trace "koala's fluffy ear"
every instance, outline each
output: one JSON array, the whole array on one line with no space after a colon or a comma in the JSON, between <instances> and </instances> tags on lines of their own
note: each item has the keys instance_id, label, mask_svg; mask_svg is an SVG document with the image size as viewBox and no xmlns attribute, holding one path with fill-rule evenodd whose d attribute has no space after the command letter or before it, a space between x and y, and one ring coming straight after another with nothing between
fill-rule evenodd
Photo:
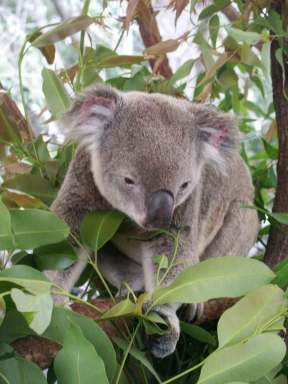
<instances>
[{"instance_id":1,"label":"koala's fluffy ear","mask_svg":"<svg viewBox=\"0 0 288 384\"><path fill-rule=\"evenodd\" d=\"M61 120L63 127L64 125L67 137L77 141L82 145L87 146L97 144L101 138L104 130L114 118L116 111L121 107L121 97L119 93L111 87L101 84L97 84L78 95L69 111L65 114Z\"/></svg>"},{"instance_id":2,"label":"koala's fluffy ear","mask_svg":"<svg viewBox=\"0 0 288 384\"><path fill-rule=\"evenodd\" d=\"M225 164L229 159L230 155L238 149L238 130L235 119L230 115L217 110L213 106L200 105L196 105L194 111L193 110L196 125L198 145L199 145L200 154L204 160L209 162L217 168L221 170L225 170Z\"/></svg>"}]
</instances>

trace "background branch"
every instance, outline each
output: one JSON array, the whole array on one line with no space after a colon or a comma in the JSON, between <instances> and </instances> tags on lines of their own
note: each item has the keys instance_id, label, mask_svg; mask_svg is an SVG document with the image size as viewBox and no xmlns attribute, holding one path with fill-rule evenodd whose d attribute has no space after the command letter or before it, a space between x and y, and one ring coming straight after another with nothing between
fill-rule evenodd
<instances>
[{"instance_id":1,"label":"background branch","mask_svg":"<svg viewBox=\"0 0 288 384\"><path fill-rule=\"evenodd\" d=\"M137 7L136 12L136 20L137 20L141 36L145 47L147 48L161 42L161 37L160 33L154 12L150 1L144 0L140 0ZM167 56L165 55L161 63L158 68L158 73L160 73L164 78L168 79L173 75ZM154 59L150 59L149 62L153 70L156 60Z\"/></svg>"}]
</instances>

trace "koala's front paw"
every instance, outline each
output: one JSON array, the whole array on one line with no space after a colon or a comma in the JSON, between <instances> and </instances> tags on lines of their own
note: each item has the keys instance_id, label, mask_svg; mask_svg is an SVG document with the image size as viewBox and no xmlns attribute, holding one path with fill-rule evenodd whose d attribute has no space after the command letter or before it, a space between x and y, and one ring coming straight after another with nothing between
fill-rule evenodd
<instances>
[{"instance_id":1,"label":"koala's front paw","mask_svg":"<svg viewBox=\"0 0 288 384\"><path fill-rule=\"evenodd\" d=\"M161 305L153 308L152 312L156 313L165 320L168 326L168 330L166 334L162 335L145 335L145 342L147 346L150 350L153 355L158 358L163 358L173 353L175 350L180 334L180 329L179 320L176 314L175 308L168 305Z\"/></svg>"}]
</instances>

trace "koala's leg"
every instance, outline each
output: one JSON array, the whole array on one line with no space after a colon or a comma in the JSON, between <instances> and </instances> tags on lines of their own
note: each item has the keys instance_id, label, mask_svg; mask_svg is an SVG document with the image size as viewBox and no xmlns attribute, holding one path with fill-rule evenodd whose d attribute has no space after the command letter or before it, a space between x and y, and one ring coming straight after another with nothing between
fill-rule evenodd
<instances>
[{"instance_id":1,"label":"koala's leg","mask_svg":"<svg viewBox=\"0 0 288 384\"><path fill-rule=\"evenodd\" d=\"M144 290L144 284L142 266L126 256L122 253L115 247L111 244L104 247L98 255L98 265L101 272L106 280L119 290L119 296L125 296L128 292L123 283L127 283L135 292L140 292Z\"/></svg>"},{"instance_id":2,"label":"koala's leg","mask_svg":"<svg viewBox=\"0 0 288 384\"><path fill-rule=\"evenodd\" d=\"M84 252L79 251L77 252L79 260L71 266L65 269L60 271L54 270L47 270L43 273L56 285L64 289L65 291L70 292L77 282L88 263L87 256ZM69 305L69 299L62 295L54 295L53 298L54 303L60 305Z\"/></svg>"},{"instance_id":3,"label":"koala's leg","mask_svg":"<svg viewBox=\"0 0 288 384\"><path fill-rule=\"evenodd\" d=\"M222 226L212 241L204 251L199 260L203 260L214 257L227 256L247 256L249 252L256 240L259 228L259 223L256 210L245 208L240 205L242 204L236 201L231 203L230 207L226 215ZM188 321L193 321L195 318L195 305L188 305L185 309L184 318ZM201 309L203 308L203 304L199 304L201 305L198 315L201 314Z\"/></svg>"}]
</instances>

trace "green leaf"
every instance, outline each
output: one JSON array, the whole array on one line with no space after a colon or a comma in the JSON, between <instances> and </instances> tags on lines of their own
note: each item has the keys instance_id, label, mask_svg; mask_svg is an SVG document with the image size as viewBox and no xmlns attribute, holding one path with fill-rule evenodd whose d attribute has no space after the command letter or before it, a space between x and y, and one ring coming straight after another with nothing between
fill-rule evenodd
<instances>
[{"instance_id":1,"label":"green leaf","mask_svg":"<svg viewBox=\"0 0 288 384\"><path fill-rule=\"evenodd\" d=\"M0 198L0 250L9 250L14 248L14 242L13 235L11 229L11 220L9 211Z\"/></svg>"},{"instance_id":2,"label":"green leaf","mask_svg":"<svg viewBox=\"0 0 288 384\"><path fill-rule=\"evenodd\" d=\"M48 384L41 369L37 365L22 358L18 357L14 358L15 357L3 360L0 360L0 380L1 384Z\"/></svg>"},{"instance_id":3,"label":"green leaf","mask_svg":"<svg viewBox=\"0 0 288 384\"><path fill-rule=\"evenodd\" d=\"M0 328L0 338L1 342L10 343L22 337L30 335L36 335L36 333L28 326L27 322L21 313L15 309L7 311L6 316Z\"/></svg>"},{"instance_id":4,"label":"green leaf","mask_svg":"<svg viewBox=\"0 0 288 384\"><path fill-rule=\"evenodd\" d=\"M176 74L173 74L170 80L171 83L173 84L177 81L182 79L188 76L190 73L194 64L195 60L191 59L190 59L180 66L175 73Z\"/></svg>"},{"instance_id":5,"label":"green leaf","mask_svg":"<svg viewBox=\"0 0 288 384\"><path fill-rule=\"evenodd\" d=\"M234 344L247 338L254 334L262 332L264 327L269 321L282 312L285 305L287 306L287 302L285 298L284 293L281 289L271 284L259 288L251 292L232 307L224 312L218 323L218 331L219 347ZM284 321L284 317L283 315L282 324Z\"/></svg>"},{"instance_id":6,"label":"green leaf","mask_svg":"<svg viewBox=\"0 0 288 384\"><path fill-rule=\"evenodd\" d=\"M159 269L167 269L169 265L168 259L166 255L162 254L164 255L157 255L152 257L152 261L156 264L157 264Z\"/></svg>"},{"instance_id":7,"label":"green leaf","mask_svg":"<svg viewBox=\"0 0 288 384\"><path fill-rule=\"evenodd\" d=\"M19 249L30 249L64 240L69 235L70 231L68 225L52 212L35 209L26 209L22 210L16 209L11 209L10 212L13 232L15 237L15 241Z\"/></svg>"},{"instance_id":8,"label":"green leaf","mask_svg":"<svg viewBox=\"0 0 288 384\"><path fill-rule=\"evenodd\" d=\"M160 304L181 302L182 303L197 303L206 301L213 298L226 297L238 297L262 285L270 282L273 278L274 274L266 265L259 261L247 258L234 256L228 256L224 257L219 257L212 259L206 260L188 268L184 271L178 274L172 284L164 288L156 288L153 293L153 305Z\"/></svg>"},{"instance_id":9,"label":"green leaf","mask_svg":"<svg viewBox=\"0 0 288 384\"><path fill-rule=\"evenodd\" d=\"M156 379L158 383L161 383L161 380L159 376L155 370L153 366L147 358L146 359L145 353L142 352L135 347L132 347L129 352L130 356L131 356L138 361L144 366L148 369L148 370ZM126 351L128 347L128 342L118 337L114 337L113 340L116 344L121 350Z\"/></svg>"},{"instance_id":10,"label":"green leaf","mask_svg":"<svg viewBox=\"0 0 288 384\"><path fill-rule=\"evenodd\" d=\"M211 344L209 345L216 346L217 344L216 339L207 331L203 328L197 325L188 323L183 321L180 322L181 328L181 330L186 334L190 336L194 339L206 344Z\"/></svg>"},{"instance_id":11,"label":"green leaf","mask_svg":"<svg viewBox=\"0 0 288 384\"><path fill-rule=\"evenodd\" d=\"M32 45L38 48L43 47L62 40L65 38L85 29L94 22L93 18L83 15L79 16L70 18L51 29L47 32L42 34L36 39L32 41Z\"/></svg>"},{"instance_id":12,"label":"green leaf","mask_svg":"<svg viewBox=\"0 0 288 384\"><path fill-rule=\"evenodd\" d=\"M216 47L217 39L220 27L220 24L219 17L216 13L209 21L209 32L211 41L214 48Z\"/></svg>"},{"instance_id":13,"label":"green leaf","mask_svg":"<svg viewBox=\"0 0 288 384\"><path fill-rule=\"evenodd\" d=\"M270 372L269 372L265 375L255 382L252 383L254 384L287 384L287 378L283 375L277 375L281 369L281 365L277 367Z\"/></svg>"},{"instance_id":14,"label":"green leaf","mask_svg":"<svg viewBox=\"0 0 288 384\"><path fill-rule=\"evenodd\" d=\"M121 301L115 305L107 311L102 315L101 319L105 320L107 319L111 319L120 317L129 316L135 315L136 309L136 304L130 301L128 297L126 299Z\"/></svg>"},{"instance_id":15,"label":"green leaf","mask_svg":"<svg viewBox=\"0 0 288 384\"><path fill-rule=\"evenodd\" d=\"M79 326L73 323L72 322L65 335L64 340L63 348L58 352L54 361L54 368L57 378L58 384L89 384L94 383L109 384L108 379L106 375L105 368L103 361L96 351L94 347L84 336Z\"/></svg>"},{"instance_id":16,"label":"green leaf","mask_svg":"<svg viewBox=\"0 0 288 384\"><path fill-rule=\"evenodd\" d=\"M1 342L0 345L0 360L7 359L11 357L14 357L14 351L12 347L9 344Z\"/></svg>"},{"instance_id":17,"label":"green leaf","mask_svg":"<svg viewBox=\"0 0 288 384\"><path fill-rule=\"evenodd\" d=\"M57 190L52 187L49 181L46 180L37 175L29 174L21 174L23 175L18 175L12 178L7 180L2 184L4 188L13 189L20 191L40 199L45 203L49 205L52 203L56 196Z\"/></svg>"},{"instance_id":18,"label":"green leaf","mask_svg":"<svg viewBox=\"0 0 288 384\"><path fill-rule=\"evenodd\" d=\"M277 285L281 288L283 289L287 287L288 283L288 259L284 259L273 268L273 270L276 274L276 276L272 283Z\"/></svg>"},{"instance_id":19,"label":"green leaf","mask_svg":"<svg viewBox=\"0 0 288 384\"><path fill-rule=\"evenodd\" d=\"M144 61L145 61L144 56L121 55L120 55L112 55L114 56L107 57L101 60L97 63L97 67L102 68L111 68L119 66L120 67L130 67L134 64L138 64Z\"/></svg>"},{"instance_id":20,"label":"green leaf","mask_svg":"<svg viewBox=\"0 0 288 384\"><path fill-rule=\"evenodd\" d=\"M265 141L263 138L262 140L266 153L268 154L269 158L273 160L277 160L278 158L278 148Z\"/></svg>"},{"instance_id":21,"label":"green leaf","mask_svg":"<svg viewBox=\"0 0 288 384\"><path fill-rule=\"evenodd\" d=\"M35 295L27 294L20 290L16 288L12 288L11 292L11 296L16 306L17 310L23 314L27 321L31 329L32 329L38 334L42 334L47 328L51 320L52 313L53 307L53 301L50 293L42 293ZM24 315L27 313L33 314L27 317Z\"/></svg>"},{"instance_id":22,"label":"green leaf","mask_svg":"<svg viewBox=\"0 0 288 384\"><path fill-rule=\"evenodd\" d=\"M268 215L275 220L280 223L286 225L288 225L288 213L284 213L280 212L281 213L275 212L273 213L269 213Z\"/></svg>"},{"instance_id":23,"label":"green leaf","mask_svg":"<svg viewBox=\"0 0 288 384\"><path fill-rule=\"evenodd\" d=\"M284 341L277 335L268 333L255 336L248 340L247 342L238 344L218 350L209 356L202 368L200 376L197 384L221 384L237 380L248 381L257 380L275 367L281 362L285 355L286 349Z\"/></svg>"},{"instance_id":24,"label":"green leaf","mask_svg":"<svg viewBox=\"0 0 288 384\"><path fill-rule=\"evenodd\" d=\"M221 85L221 86L224 90L228 90L232 88L233 87L237 86L238 82L238 77L235 72L234 70L228 68L226 69L225 67L225 71L224 69L219 76L219 81Z\"/></svg>"},{"instance_id":25,"label":"green leaf","mask_svg":"<svg viewBox=\"0 0 288 384\"><path fill-rule=\"evenodd\" d=\"M254 45L258 43L262 38L262 35L258 33L250 31L245 31L238 29L230 27L226 27L226 28L228 35L229 35L238 42L242 42L246 43L250 45Z\"/></svg>"},{"instance_id":26,"label":"green leaf","mask_svg":"<svg viewBox=\"0 0 288 384\"><path fill-rule=\"evenodd\" d=\"M36 294L42 292L49 292L52 284L45 275L38 271L28 266L20 265L16 265L12 267L5 269L0 272L0 282L7 282L21 286L26 290L31 293Z\"/></svg>"},{"instance_id":27,"label":"green leaf","mask_svg":"<svg viewBox=\"0 0 288 384\"><path fill-rule=\"evenodd\" d=\"M91 319L66 309L54 307L50 324L48 328L43 335L43 336L62 344L63 344L65 332L69 327L71 322L78 325L81 329L86 339L93 344L95 349L104 362L108 378L111 382L116 372L117 368L116 355L112 343L106 334L95 321Z\"/></svg>"},{"instance_id":28,"label":"green leaf","mask_svg":"<svg viewBox=\"0 0 288 384\"><path fill-rule=\"evenodd\" d=\"M58 270L65 269L72 265L76 261L78 260L77 256L72 246L66 241L58 243L40 247L34 250L35 259L37 266L40 270Z\"/></svg>"},{"instance_id":29,"label":"green leaf","mask_svg":"<svg viewBox=\"0 0 288 384\"><path fill-rule=\"evenodd\" d=\"M5 317L6 313L6 304L4 299L3 296L0 296L0 327Z\"/></svg>"},{"instance_id":30,"label":"green leaf","mask_svg":"<svg viewBox=\"0 0 288 384\"><path fill-rule=\"evenodd\" d=\"M241 62L244 64L251 66L256 66L262 68L260 69L264 69L262 62L259 59L256 55L251 49L251 48L248 44L244 43L240 48L240 52Z\"/></svg>"},{"instance_id":31,"label":"green leaf","mask_svg":"<svg viewBox=\"0 0 288 384\"><path fill-rule=\"evenodd\" d=\"M71 103L71 100L61 80L57 76L54 71L50 70L44 67L42 71L43 84L42 88L44 93L47 105L50 111L55 118L59 118L69 107Z\"/></svg>"},{"instance_id":32,"label":"green leaf","mask_svg":"<svg viewBox=\"0 0 288 384\"><path fill-rule=\"evenodd\" d=\"M114 236L123 220L125 216L121 212L115 211L104 210L90 213L86 215L83 221L81 222L80 231L82 241L92 249L92 250L97 251L101 248Z\"/></svg>"},{"instance_id":33,"label":"green leaf","mask_svg":"<svg viewBox=\"0 0 288 384\"><path fill-rule=\"evenodd\" d=\"M156 323L149 320L147 320L147 317L142 319L145 331L145 335L156 335L154 334L162 335L167 334L168 329L168 325L166 324L164 324L164 328L161 324L161 327Z\"/></svg>"},{"instance_id":34,"label":"green leaf","mask_svg":"<svg viewBox=\"0 0 288 384\"><path fill-rule=\"evenodd\" d=\"M230 4L230 0L216 0L213 4L209 6L204 8L201 12L198 18L200 20L202 20L210 16L219 11Z\"/></svg>"}]
</instances>

